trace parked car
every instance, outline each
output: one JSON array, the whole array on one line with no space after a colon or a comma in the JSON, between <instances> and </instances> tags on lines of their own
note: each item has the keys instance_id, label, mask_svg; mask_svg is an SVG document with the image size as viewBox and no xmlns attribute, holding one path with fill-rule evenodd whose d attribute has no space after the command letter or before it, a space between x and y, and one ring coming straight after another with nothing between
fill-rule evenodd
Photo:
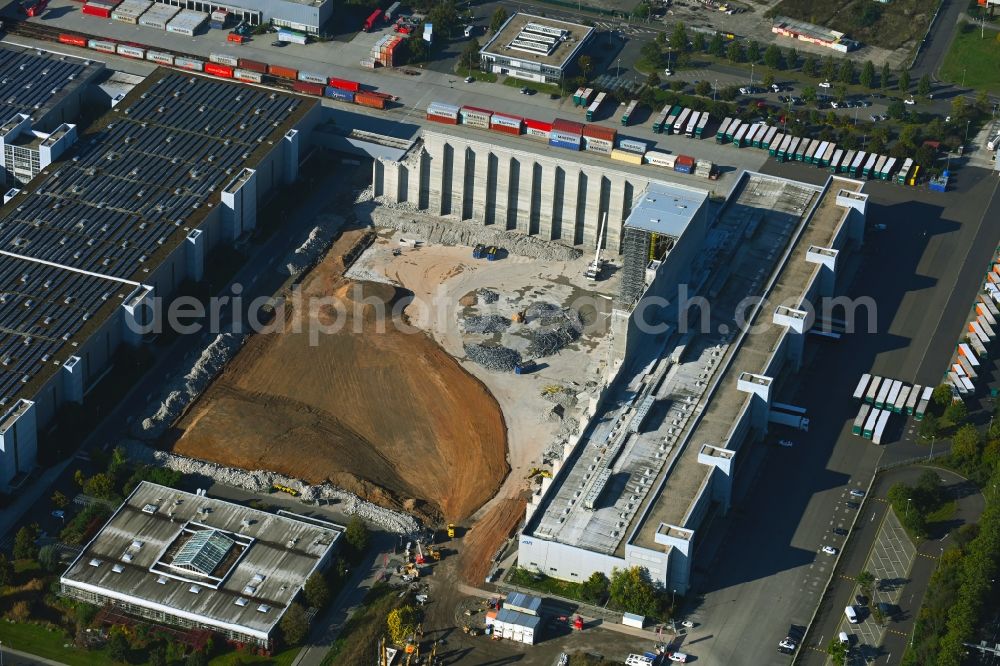
<instances>
[{"instance_id":1,"label":"parked car","mask_svg":"<svg viewBox=\"0 0 1000 666\"><path fill-rule=\"evenodd\" d=\"M780 86L776 84L772 84L771 87L772 92L777 93L781 92L783 90Z\"/></svg>"},{"instance_id":2,"label":"parked car","mask_svg":"<svg viewBox=\"0 0 1000 666\"><path fill-rule=\"evenodd\" d=\"M832 530L833 532L834 533L840 536L847 536L849 531L843 528L837 527Z\"/></svg>"},{"instance_id":3,"label":"parked car","mask_svg":"<svg viewBox=\"0 0 1000 666\"><path fill-rule=\"evenodd\" d=\"M473 83L475 80L475 78L471 76L469 76L464 79L465 83Z\"/></svg>"},{"instance_id":4,"label":"parked car","mask_svg":"<svg viewBox=\"0 0 1000 666\"><path fill-rule=\"evenodd\" d=\"M881 119L879 115L875 114L870 114L870 119L874 122L879 122Z\"/></svg>"},{"instance_id":5,"label":"parked car","mask_svg":"<svg viewBox=\"0 0 1000 666\"><path fill-rule=\"evenodd\" d=\"M832 84L829 81L819 82L818 86L821 88L827 89L832 88Z\"/></svg>"},{"instance_id":6,"label":"parked car","mask_svg":"<svg viewBox=\"0 0 1000 666\"><path fill-rule=\"evenodd\" d=\"M853 497L856 497L861 498L865 497L865 493L863 490L857 489L852 489L849 494Z\"/></svg>"},{"instance_id":7,"label":"parked car","mask_svg":"<svg viewBox=\"0 0 1000 666\"><path fill-rule=\"evenodd\" d=\"M686 663L688 659L688 655L684 653L680 652L673 652L668 654L668 658L673 662L682 663Z\"/></svg>"},{"instance_id":8,"label":"parked car","mask_svg":"<svg viewBox=\"0 0 1000 666\"><path fill-rule=\"evenodd\" d=\"M850 501L849 500L846 504L849 508L854 509L856 510L860 508L860 504L856 502Z\"/></svg>"},{"instance_id":9,"label":"parked car","mask_svg":"<svg viewBox=\"0 0 1000 666\"><path fill-rule=\"evenodd\" d=\"M822 548L822 552L828 555L834 556L838 553L838 549L834 547L830 546L825 546Z\"/></svg>"},{"instance_id":10,"label":"parked car","mask_svg":"<svg viewBox=\"0 0 1000 666\"><path fill-rule=\"evenodd\" d=\"M913 105L915 104L915 100L911 97L904 100L903 99L904 104L909 105Z\"/></svg>"},{"instance_id":11,"label":"parked car","mask_svg":"<svg viewBox=\"0 0 1000 666\"><path fill-rule=\"evenodd\" d=\"M786 637L778 643L779 647L788 650L795 650L797 646L796 642L789 637Z\"/></svg>"},{"instance_id":12,"label":"parked car","mask_svg":"<svg viewBox=\"0 0 1000 666\"><path fill-rule=\"evenodd\" d=\"M861 594L857 594L855 598L857 605L863 607L867 607L869 603L869 598Z\"/></svg>"},{"instance_id":13,"label":"parked car","mask_svg":"<svg viewBox=\"0 0 1000 666\"><path fill-rule=\"evenodd\" d=\"M739 87L739 93L745 95L751 94L750 89L749 89L745 87L741 87L740 89Z\"/></svg>"},{"instance_id":14,"label":"parked car","mask_svg":"<svg viewBox=\"0 0 1000 666\"><path fill-rule=\"evenodd\" d=\"M790 440L784 439L778 440L778 444L783 447L789 447L789 448L794 446L794 442Z\"/></svg>"}]
</instances>

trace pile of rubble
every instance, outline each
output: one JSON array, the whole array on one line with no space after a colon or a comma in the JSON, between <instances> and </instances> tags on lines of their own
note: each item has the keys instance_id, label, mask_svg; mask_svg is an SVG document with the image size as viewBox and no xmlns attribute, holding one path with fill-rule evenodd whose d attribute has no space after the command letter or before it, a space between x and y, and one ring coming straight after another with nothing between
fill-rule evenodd
<instances>
[{"instance_id":1,"label":"pile of rubble","mask_svg":"<svg viewBox=\"0 0 1000 666\"><path fill-rule=\"evenodd\" d=\"M214 463L194 459L155 449L137 441L125 441L124 445L129 459L150 465L165 467L189 475L196 475L209 478L219 483L256 493L268 493L276 484L299 491L302 502L315 502L319 500L338 500L338 509L347 515L356 516L389 532L406 535L417 531L420 527L416 519L404 513L381 507L327 483L320 485L311 485L300 480L264 470L250 471L222 466Z\"/></svg>"},{"instance_id":2,"label":"pile of rubble","mask_svg":"<svg viewBox=\"0 0 1000 666\"><path fill-rule=\"evenodd\" d=\"M246 339L247 335L232 333L221 333L209 344L193 362L189 371L183 376L174 378L165 388L165 395L153 413L137 422L132 430L134 435L143 439L158 439L200 394L242 346Z\"/></svg>"},{"instance_id":3,"label":"pile of rubble","mask_svg":"<svg viewBox=\"0 0 1000 666\"><path fill-rule=\"evenodd\" d=\"M482 304L493 304L499 301L500 296L499 293L484 288L476 291L477 303Z\"/></svg>"},{"instance_id":4,"label":"pile of rubble","mask_svg":"<svg viewBox=\"0 0 1000 666\"><path fill-rule=\"evenodd\" d=\"M549 330L544 330L533 334L526 350L529 355L535 358L539 358L555 354L567 345L579 338L580 330L571 326L562 326Z\"/></svg>"},{"instance_id":5,"label":"pile of rubble","mask_svg":"<svg viewBox=\"0 0 1000 666\"><path fill-rule=\"evenodd\" d=\"M516 366L521 360L520 352L503 346L468 343L463 346L468 359L489 370L504 372L513 372Z\"/></svg>"},{"instance_id":6,"label":"pile of rubble","mask_svg":"<svg viewBox=\"0 0 1000 666\"><path fill-rule=\"evenodd\" d=\"M462 327L465 333L473 333L488 334L503 333L510 326L511 322L510 318L495 314L488 315L471 315L462 320Z\"/></svg>"},{"instance_id":7,"label":"pile of rubble","mask_svg":"<svg viewBox=\"0 0 1000 666\"><path fill-rule=\"evenodd\" d=\"M531 333L530 341L526 351L531 357L538 358L552 355L579 338L584 328L582 319L577 311L546 302L536 302L527 307L525 313L527 318L538 323L542 329Z\"/></svg>"},{"instance_id":8,"label":"pile of rubble","mask_svg":"<svg viewBox=\"0 0 1000 666\"><path fill-rule=\"evenodd\" d=\"M320 260L329 248L343 223L343 218L331 215L325 215L318 219L319 224L312 229L304 243L288 256L284 262L286 272L293 277L301 276Z\"/></svg>"}]
</instances>

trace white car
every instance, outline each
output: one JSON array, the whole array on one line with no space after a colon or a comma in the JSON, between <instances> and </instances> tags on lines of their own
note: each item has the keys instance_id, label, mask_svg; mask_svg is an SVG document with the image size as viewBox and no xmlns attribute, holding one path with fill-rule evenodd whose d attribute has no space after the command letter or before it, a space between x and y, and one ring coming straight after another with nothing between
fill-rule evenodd
<instances>
[{"instance_id":1,"label":"white car","mask_svg":"<svg viewBox=\"0 0 1000 666\"><path fill-rule=\"evenodd\" d=\"M781 92L782 88L778 85L776 84L772 84L771 87L772 92L777 93Z\"/></svg>"},{"instance_id":2,"label":"white car","mask_svg":"<svg viewBox=\"0 0 1000 666\"><path fill-rule=\"evenodd\" d=\"M826 554L831 556L835 555L839 552L835 547L829 546L824 546L821 551Z\"/></svg>"},{"instance_id":3,"label":"white car","mask_svg":"<svg viewBox=\"0 0 1000 666\"><path fill-rule=\"evenodd\" d=\"M797 645L794 641L787 637L779 642L779 647L788 650L796 650Z\"/></svg>"},{"instance_id":4,"label":"white car","mask_svg":"<svg viewBox=\"0 0 1000 666\"><path fill-rule=\"evenodd\" d=\"M832 84L828 81L825 81L818 84L819 87L827 89L832 88Z\"/></svg>"},{"instance_id":5,"label":"white car","mask_svg":"<svg viewBox=\"0 0 1000 666\"><path fill-rule=\"evenodd\" d=\"M865 492L861 490L857 489L852 489L849 494L854 497L862 498L865 496Z\"/></svg>"},{"instance_id":6,"label":"white car","mask_svg":"<svg viewBox=\"0 0 1000 666\"><path fill-rule=\"evenodd\" d=\"M831 102L831 106L833 109L837 109L841 106L840 105L838 102L834 101L835 102Z\"/></svg>"},{"instance_id":7,"label":"white car","mask_svg":"<svg viewBox=\"0 0 1000 666\"><path fill-rule=\"evenodd\" d=\"M684 653L678 652L668 653L669 660L673 662L683 663L687 663L688 656Z\"/></svg>"},{"instance_id":8,"label":"white car","mask_svg":"<svg viewBox=\"0 0 1000 666\"><path fill-rule=\"evenodd\" d=\"M783 447L789 447L789 448L794 446L794 442L790 440L784 439L778 440L778 444Z\"/></svg>"},{"instance_id":9,"label":"white car","mask_svg":"<svg viewBox=\"0 0 1000 666\"><path fill-rule=\"evenodd\" d=\"M904 100L904 104L909 105L914 105L916 101L912 98L908 98Z\"/></svg>"},{"instance_id":10,"label":"white car","mask_svg":"<svg viewBox=\"0 0 1000 666\"><path fill-rule=\"evenodd\" d=\"M664 75L667 76L672 76L672 71L669 69L665 69L664 71Z\"/></svg>"},{"instance_id":11,"label":"white car","mask_svg":"<svg viewBox=\"0 0 1000 666\"><path fill-rule=\"evenodd\" d=\"M745 87L741 87L740 89L739 87L739 93L745 95L751 94L751 90Z\"/></svg>"}]
</instances>

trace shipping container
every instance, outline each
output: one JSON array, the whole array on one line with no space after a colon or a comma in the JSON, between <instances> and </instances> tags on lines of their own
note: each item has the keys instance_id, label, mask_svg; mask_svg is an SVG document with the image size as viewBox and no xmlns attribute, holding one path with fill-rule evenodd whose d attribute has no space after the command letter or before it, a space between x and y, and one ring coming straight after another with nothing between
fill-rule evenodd
<instances>
[{"instance_id":1,"label":"shipping container","mask_svg":"<svg viewBox=\"0 0 1000 666\"><path fill-rule=\"evenodd\" d=\"M227 42L243 45L247 41L249 41L247 37L238 33L234 32L230 32L227 36Z\"/></svg>"},{"instance_id":2,"label":"shipping container","mask_svg":"<svg viewBox=\"0 0 1000 666\"><path fill-rule=\"evenodd\" d=\"M112 11L111 18L118 22L134 25L138 23L138 19L153 3L149 0L125 0Z\"/></svg>"},{"instance_id":3,"label":"shipping container","mask_svg":"<svg viewBox=\"0 0 1000 666\"><path fill-rule=\"evenodd\" d=\"M148 50L146 54L146 60L163 65L174 65L174 56L168 53Z\"/></svg>"},{"instance_id":4,"label":"shipping container","mask_svg":"<svg viewBox=\"0 0 1000 666\"><path fill-rule=\"evenodd\" d=\"M754 137L760 132L763 126L759 123L755 123L749 127L744 136L742 143L748 146L752 146L754 141Z\"/></svg>"},{"instance_id":5,"label":"shipping container","mask_svg":"<svg viewBox=\"0 0 1000 666\"><path fill-rule=\"evenodd\" d=\"M633 139L618 138L618 149L639 154L640 156L648 150L648 143Z\"/></svg>"},{"instance_id":6,"label":"shipping container","mask_svg":"<svg viewBox=\"0 0 1000 666\"><path fill-rule=\"evenodd\" d=\"M284 28L279 28L277 35L278 41L303 45L307 43L308 39L306 34L304 33Z\"/></svg>"},{"instance_id":7,"label":"shipping container","mask_svg":"<svg viewBox=\"0 0 1000 666\"><path fill-rule=\"evenodd\" d=\"M672 106L663 123L661 131L668 134L673 134L673 127L676 122L678 117L683 110L682 106L676 105Z\"/></svg>"},{"instance_id":8,"label":"shipping container","mask_svg":"<svg viewBox=\"0 0 1000 666\"><path fill-rule=\"evenodd\" d=\"M454 125L458 125L458 118L449 116L439 115L428 110L425 116L427 120L444 124Z\"/></svg>"},{"instance_id":9,"label":"shipping container","mask_svg":"<svg viewBox=\"0 0 1000 666\"><path fill-rule=\"evenodd\" d=\"M573 102L574 106L578 106L582 105L583 101L583 95L585 88L579 87L573 95Z\"/></svg>"},{"instance_id":10,"label":"shipping container","mask_svg":"<svg viewBox=\"0 0 1000 666\"><path fill-rule=\"evenodd\" d=\"M829 142L825 141L818 141L817 145L811 155L807 156L807 162L812 164L819 165L823 154L829 146Z\"/></svg>"},{"instance_id":11,"label":"shipping container","mask_svg":"<svg viewBox=\"0 0 1000 666\"><path fill-rule=\"evenodd\" d=\"M877 408L882 409L884 408L888 397L896 380L888 379L884 380L874 403Z\"/></svg>"},{"instance_id":12,"label":"shipping container","mask_svg":"<svg viewBox=\"0 0 1000 666\"><path fill-rule=\"evenodd\" d=\"M853 161L850 166L848 173L854 176L859 174L862 166L867 158L867 153L863 151L858 151Z\"/></svg>"},{"instance_id":13,"label":"shipping container","mask_svg":"<svg viewBox=\"0 0 1000 666\"><path fill-rule=\"evenodd\" d=\"M878 154L872 153L868 156L867 162L865 162L861 173L862 177L866 179L871 177L873 169L879 158Z\"/></svg>"},{"instance_id":14,"label":"shipping container","mask_svg":"<svg viewBox=\"0 0 1000 666\"><path fill-rule=\"evenodd\" d=\"M263 75L259 72L251 70L241 69L237 68L233 70L233 78L242 81L254 83L262 83L263 79Z\"/></svg>"},{"instance_id":15,"label":"shipping container","mask_svg":"<svg viewBox=\"0 0 1000 666\"><path fill-rule=\"evenodd\" d=\"M523 119L515 116L494 113L491 118L490 127L493 130L514 135L520 135L523 127Z\"/></svg>"},{"instance_id":16,"label":"shipping container","mask_svg":"<svg viewBox=\"0 0 1000 666\"><path fill-rule=\"evenodd\" d=\"M238 67L244 70L248 70L264 74L268 72L267 66L265 63L244 58L238 58Z\"/></svg>"},{"instance_id":17,"label":"shipping container","mask_svg":"<svg viewBox=\"0 0 1000 666\"><path fill-rule=\"evenodd\" d=\"M581 133L584 136L599 139L613 143L618 132L614 129L596 125L589 124L583 126Z\"/></svg>"},{"instance_id":18,"label":"shipping container","mask_svg":"<svg viewBox=\"0 0 1000 666\"><path fill-rule=\"evenodd\" d=\"M530 119L525 119L525 134L537 138L543 139L547 141L550 137L551 123Z\"/></svg>"},{"instance_id":19,"label":"shipping container","mask_svg":"<svg viewBox=\"0 0 1000 666\"><path fill-rule=\"evenodd\" d=\"M379 22L382 16L382 9L377 9L371 13L364 22L362 30L368 32L372 30Z\"/></svg>"},{"instance_id":20,"label":"shipping container","mask_svg":"<svg viewBox=\"0 0 1000 666\"><path fill-rule=\"evenodd\" d=\"M883 382L883 378L878 376L874 376L865 396L865 402L872 404L874 404L875 400Z\"/></svg>"},{"instance_id":21,"label":"shipping container","mask_svg":"<svg viewBox=\"0 0 1000 666\"><path fill-rule=\"evenodd\" d=\"M783 133L778 133L772 140L769 145L768 150L769 155L773 157L777 155L778 150L787 137L787 135Z\"/></svg>"},{"instance_id":22,"label":"shipping container","mask_svg":"<svg viewBox=\"0 0 1000 666\"><path fill-rule=\"evenodd\" d=\"M600 92L589 106L586 113L586 117L587 121L592 121L600 107L604 102L606 98L606 92Z\"/></svg>"},{"instance_id":23,"label":"shipping container","mask_svg":"<svg viewBox=\"0 0 1000 666\"><path fill-rule=\"evenodd\" d=\"M350 103L354 103L354 93L350 91L344 90L330 86L326 86L324 89L324 96L341 101Z\"/></svg>"},{"instance_id":24,"label":"shipping container","mask_svg":"<svg viewBox=\"0 0 1000 666\"><path fill-rule=\"evenodd\" d=\"M204 63L200 60L187 57L177 56L174 59L174 65L177 67L194 71L202 71Z\"/></svg>"},{"instance_id":25,"label":"shipping container","mask_svg":"<svg viewBox=\"0 0 1000 666\"><path fill-rule=\"evenodd\" d=\"M384 95L363 91L355 93L355 103L361 105L378 109L385 109L387 104L387 99Z\"/></svg>"},{"instance_id":26,"label":"shipping container","mask_svg":"<svg viewBox=\"0 0 1000 666\"><path fill-rule=\"evenodd\" d=\"M725 139L727 129L732 122L732 117L726 117L716 132L716 143L722 143Z\"/></svg>"},{"instance_id":27,"label":"shipping container","mask_svg":"<svg viewBox=\"0 0 1000 666\"><path fill-rule=\"evenodd\" d=\"M838 167L838 173L844 173L849 172L852 164L857 155L857 151L853 150L848 150L845 155L842 161Z\"/></svg>"},{"instance_id":28,"label":"shipping container","mask_svg":"<svg viewBox=\"0 0 1000 666\"><path fill-rule=\"evenodd\" d=\"M88 2L82 7L82 14L103 18L111 18L112 8L106 5Z\"/></svg>"},{"instance_id":29,"label":"shipping container","mask_svg":"<svg viewBox=\"0 0 1000 666\"><path fill-rule=\"evenodd\" d=\"M208 60L213 63L225 65L232 67L239 67L239 59L233 56L225 55L226 54L211 53Z\"/></svg>"},{"instance_id":30,"label":"shipping container","mask_svg":"<svg viewBox=\"0 0 1000 666\"><path fill-rule=\"evenodd\" d=\"M818 146L818 140L814 139L806 139L803 144L800 144L800 149L796 153L796 161L807 162L807 156L811 154Z\"/></svg>"},{"instance_id":31,"label":"shipping container","mask_svg":"<svg viewBox=\"0 0 1000 666\"><path fill-rule=\"evenodd\" d=\"M868 385L871 379L871 375L866 373L867 374L863 374L855 390L853 395L854 399L859 399L859 400L863 398Z\"/></svg>"},{"instance_id":32,"label":"shipping container","mask_svg":"<svg viewBox=\"0 0 1000 666\"><path fill-rule=\"evenodd\" d=\"M585 88L581 97L581 102L580 106L585 107L589 106L594 96L594 90L591 88Z\"/></svg>"},{"instance_id":33,"label":"shipping container","mask_svg":"<svg viewBox=\"0 0 1000 666\"><path fill-rule=\"evenodd\" d=\"M324 93L324 86L320 84L300 81L293 81L292 88L297 92L317 96L322 96Z\"/></svg>"},{"instance_id":34,"label":"shipping container","mask_svg":"<svg viewBox=\"0 0 1000 666\"><path fill-rule=\"evenodd\" d=\"M207 13L186 9L184 9L175 16L166 26L166 31L169 32L186 36L193 36L201 31L208 18Z\"/></svg>"},{"instance_id":35,"label":"shipping container","mask_svg":"<svg viewBox=\"0 0 1000 666\"><path fill-rule=\"evenodd\" d=\"M461 121L463 125L483 129L489 129L490 125L490 119L492 115L492 111L485 109L469 106L463 106L460 111Z\"/></svg>"},{"instance_id":36,"label":"shipping container","mask_svg":"<svg viewBox=\"0 0 1000 666\"><path fill-rule=\"evenodd\" d=\"M209 62L205 64L204 71L208 74L215 76L226 78L233 78L234 68L216 63Z\"/></svg>"},{"instance_id":37,"label":"shipping container","mask_svg":"<svg viewBox=\"0 0 1000 666\"><path fill-rule=\"evenodd\" d=\"M327 83L329 86L343 90L353 92L358 92L360 89L360 84L359 82L333 77L329 77Z\"/></svg>"},{"instance_id":38,"label":"shipping container","mask_svg":"<svg viewBox=\"0 0 1000 666\"><path fill-rule=\"evenodd\" d=\"M820 166L825 168L829 167L831 160L832 162L833 157L837 150L837 144L831 141L821 159Z\"/></svg>"},{"instance_id":39,"label":"shipping container","mask_svg":"<svg viewBox=\"0 0 1000 666\"><path fill-rule=\"evenodd\" d=\"M180 11L179 7L164 4L156 2L150 8L139 17L138 24L142 26L165 30L168 22Z\"/></svg>"},{"instance_id":40,"label":"shipping container","mask_svg":"<svg viewBox=\"0 0 1000 666\"><path fill-rule=\"evenodd\" d=\"M905 407L905 413L912 416L915 412L916 406L922 391L921 385L914 385L911 389L909 393Z\"/></svg>"},{"instance_id":41,"label":"shipping container","mask_svg":"<svg viewBox=\"0 0 1000 666\"><path fill-rule=\"evenodd\" d=\"M306 72L300 70L297 77L297 80L305 82L321 84L322 85L327 85L327 77L317 74Z\"/></svg>"},{"instance_id":42,"label":"shipping container","mask_svg":"<svg viewBox=\"0 0 1000 666\"><path fill-rule=\"evenodd\" d=\"M649 151L644 155L644 159L647 164L651 164L655 166L663 167L669 169L674 169L676 159L675 155L653 151Z\"/></svg>"},{"instance_id":43,"label":"shipping container","mask_svg":"<svg viewBox=\"0 0 1000 666\"><path fill-rule=\"evenodd\" d=\"M585 135L582 142L584 151L610 155L614 146L613 141L587 136Z\"/></svg>"},{"instance_id":44,"label":"shipping container","mask_svg":"<svg viewBox=\"0 0 1000 666\"><path fill-rule=\"evenodd\" d=\"M800 137L793 137L786 151L786 159L794 161L801 148L804 139Z\"/></svg>"},{"instance_id":45,"label":"shipping container","mask_svg":"<svg viewBox=\"0 0 1000 666\"><path fill-rule=\"evenodd\" d=\"M900 391L896 401L893 406L893 413L903 413L905 409L907 400L912 389L910 386L904 385Z\"/></svg>"},{"instance_id":46,"label":"shipping container","mask_svg":"<svg viewBox=\"0 0 1000 666\"><path fill-rule=\"evenodd\" d=\"M862 404L852 426L852 434L857 435L862 435L864 425L871 409L871 406L867 404Z\"/></svg>"},{"instance_id":47,"label":"shipping container","mask_svg":"<svg viewBox=\"0 0 1000 666\"><path fill-rule=\"evenodd\" d=\"M112 54L116 53L116 46L115 42L106 40L90 39L88 42L88 47L93 50Z\"/></svg>"},{"instance_id":48,"label":"shipping container","mask_svg":"<svg viewBox=\"0 0 1000 666\"><path fill-rule=\"evenodd\" d=\"M674 170L677 172L689 174L693 172L694 166L694 160L692 157L683 155L677 155L674 166Z\"/></svg>"},{"instance_id":49,"label":"shipping container","mask_svg":"<svg viewBox=\"0 0 1000 666\"><path fill-rule=\"evenodd\" d=\"M831 159L828 164L829 169L831 173L836 173L839 164L842 160L844 155L844 150L838 148L833 154Z\"/></svg>"},{"instance_id":50,"label":"shipping container","mask_svg":"<svg viewBox=\"0 0 1000 666\"><path fill-rule=\"evenodd\" d=\"M217 9L211 12L209 20L211 29L217 29L221 30L225 28L229 20L229 12L224 9Z\"/></svg>"},{"instance_id":51,"label":"shipping container","mask_svg":"<svg viewBox=\"0 0 1000 666\"><path fill-rule=\"evenodd\" d=\"M59 34L58 41L61 43L81 47L87 47L88 44L87 39L79 35L65 33Z\"/></svg>"},{"instance_id":52,"label":"shipping container","mask_svg":"<svg viewBox=\"0 0 1000 666\"><path fill-rule=\"evenodd\" d=\"M880 177L883 181L887 181L891 180L896 170L897 158L891 156L883 167Z\"/></svg>"},{"instance_id":53,"label":"shipping container","mask_svg":"<svg viewBox=\"0 0 1000 666\"><path fill-rule=\"evenodd\" d=\"M638 106L638 100L631 100L627 106L621 118L621 125L626 126L629 124L631 115L633 114Z\"/></svg>"},{"instance_id":54,"label":"shipping container","mask_svg":"<svg viewBox=\"0 0 1000 666\"><path fill-rule=\"evenodd\" d=\"M550 133L549 144L550 146L568 149L570 150L579 151L581 147L581 141L573 141L561 139L554 136Z\"/></svg>"},{"instance_id":55,"label":"shipping container","mask_svg":"<svg viewBox=\"0 0 1000 666\"><path fill-rule=\"evenodd\" d=\"M610 154L612 159L618 160L632 164L641 165L643 162L643 156L644 155L629 151L617 149L613 149Z\"/></svg>"},{"instance_id":56,"label":"shipping container","mask_svg":"<svg viewBox=\"0 0 1000 666\"><path fill-rule=\"evenodd\" d=\"M671 107L670 105L666 105L655 117L652 128L654 133L662 133L664 129L665 123L670 113Z\"/></svg>"},{"instance_id":57,"label":"shipping container","mask_svg":"<svg viewBox=\"0 0 1000 666\"><path fill-rule=\"evenodd\" d=\"M764 138L772 128L764 123L761 123L759 129L754 135L751 145L754 147L758 148L762 147Z\"/></svg>"},{"instance_id":58,"label":"shipping container","mask_svg":"<svg viewBox=\"0 0 1000 666\"><path fill-rule=\"evenodd\" d=\"M747 134L751 130L752 126L744 123L734 132L732 142L736 146L741 148L745 145L744 141Z\"/></svg>"},{"instance_id":59,"label":"shipping container","mask_svg":"<svg viewBox=\"0 0 1000 666\"><path fill-rule=\"evenodd\" d=\"M271 64L272 65L268 65L268 74L275 77L292 80L297 80L298 74L297 70L283 66Z\"/></svg>"},{"instance_id":60,"label":"shipping container","mask_svg":"<svg viewBox=\"0 0 1000 666\"><path fill-rule=\"evenodd\" d=\"M888 159L888 156L879 155L877 160L871 172L871 176L880 179L882 176L882 170L884 166Z\"/></svg>"},{"instance_id":61,"label":"shipping container","mask_svg":"<svg viewBox=\"0 0 1000 666\"><path fill-rule=\"evenodd\" d=\"M884 432L891 412L886 410L881 413L874 432L872 440L874 444L881 444L884 436Z\"/></svg>"},{"instance_id":62,"label":"shipping container","mask_svg":"<svg viewBox=\"0 0 1000 666\"><path fill-rule=\"evenodd\" d=\"M583 135L584 124L572 121L556 118L551 123L550 131L580 137Z\"/></svg>"},{"instance_id":63,"label":"shipping container","mask_svg":"<svg viewBox=\"0 0 1000 666\"><path fill-rule=\"evenodd\" d=\"M726 134L724 138L726 143L731 142L739 128L744 124L740 119L734 118L727 129Z\"/></svg>"},{"instance_id":64,"label":"shipping container","mask_svg":"<svg viewBox=\"0 0 1000 666\"><path fill-rule=\"evenodd\" d=\"M391 22L396 13L400 7L400 2L397 1L390 5L388 9L387 8L384 14L386 22Z\"/></svg>"},{"instance_id":65,"label":"shipping container","mask_svg":"<svg viewBox=\"0 0 1000 666\"><path fill-rule=\"evenodd\" d=\"M120 44L115 48L118 55L130 58L143 60L145 57L145 49L128 45Z\"/></svg>"},{"instance_id":66,"label":"shipping container","mask_svg":"<svg viewBox=\"0 0 1000 666\"><path fill-rule=\"evenodd\" d=\"M788 147L790 146L794 137L787 133L783 138L776 151L775 152L775 156L780 162L786 160Z\"/></svg>"}]
</instances>

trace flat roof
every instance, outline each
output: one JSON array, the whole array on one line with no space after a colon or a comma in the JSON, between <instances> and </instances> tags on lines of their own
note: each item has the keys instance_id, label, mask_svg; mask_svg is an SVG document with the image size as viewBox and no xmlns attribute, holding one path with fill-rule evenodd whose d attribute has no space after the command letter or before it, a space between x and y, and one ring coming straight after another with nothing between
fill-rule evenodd
<instances>
[{"instance_id":1,"label":"flat roof","mask_svg":"<svg viewBox=\"0 0 1000 666\"><path fill-rule=\"evenodd\" d=\"M773 21L772 26L783 29L815 39L836 43L844 37L844 33L814 24L794 19L784 16L776 16Z\"/></svg>"},{"instance_id":2,"label":"flat roof","mask_svg":"<svg viewBox=\"0 0 1000 666\"><path fill-rule=\"evenodd\" d=\"M689 224L708 198L708 192L671 184L654 182L649 184L639 201L635 205L624 224L628 227L636 228L676 238L680 238Z\"/></svg>"},{"instance_id":3,"label":"flat roof","mask_svg":"<svg viewBox=\"0 0 1000 666\"><path fill-rule=\"evenodd\" d=\"M262 635L270 633L303 584L340 537L343 529L323 527L312 523L150 483L142 482L74 561L60 579L63 585L107 595L144 607L162 609L166 614L184 616L206 623ZM183 553L197 552L207 574L199 567L186 564L187 560L174 562Z\"/></svg>"},{"instance_id":4,"label":"flat roof","mask_svg":"<svg viewBox=\"0 0 1000 666\"><path fill-rule=\"evenodd\" d=\"M489 55L556 67L564 68L583 42L594 32L595 28L579 24L523 13L517 13L510 17L484 47L479 52L484 55ZM529 51L518 48L514 42L524 37L530 25L539 26L552 31L551 35L540 34L544 37L552 37L556 39L553 49L546 53ZM563 32L562 38L554 33ZM528 34L534 32L529 29Z\"/></svg>"},{"instance_id":5,"label":"flat roof","mask_svg":"<svg viewBox=\"0 0 1000 666\"><path fill-rule=\"evenodd\" d=\"M0 118L0 122L7 122L14 114L21 113L31 116L36 127L45 126L47 114L67 96L76 92L80 86L85 84L103 68L103 64L66 55L0 44Z\"/></svg>"},{"instance_id":6,"label":"flat roof","mask_svg":"<svg viewBox=\"0 0 1000 666\"><path fill-rule=\"evenodd\" d=\"M133 90L113 109L96 121L61 160L46 168L0 211L0 269L9 255L43 262L66 271L66 294L90 290L85 275L141 284L220 201L221 190L243 167L253 167L317 100L159 69ZM36 337L17 354L33 380L11 393L0 393L0 402L17 397L33 398L33 392L113 310L99 306L71 337ZM4 318L0 328L13 329Z\"/></svg>"}]
</instances>

